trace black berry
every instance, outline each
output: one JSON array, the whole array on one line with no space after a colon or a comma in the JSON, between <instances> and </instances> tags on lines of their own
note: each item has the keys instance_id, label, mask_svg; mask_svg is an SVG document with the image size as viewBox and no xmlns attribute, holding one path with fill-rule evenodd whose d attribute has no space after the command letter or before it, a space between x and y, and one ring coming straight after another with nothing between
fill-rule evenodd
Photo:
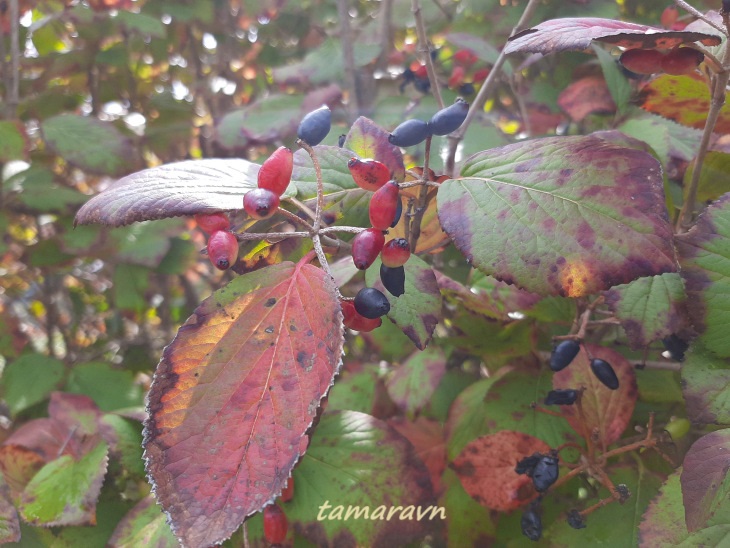
<instances>
[{"instance_id":1,"label":"black berry","mask_svg":"<svg viewBox=\"0 0 730 548\"><path fill-rule=\"evenodd\" d=\"M304 116L298 127L297 134L298 138L305 142L310 146L314 146L318 144L326 137L330 130L331 126L331 111L327 106L323 106Z\"/></svg>"},{"instance_id":2,"label":"black berry","mask_svg":"<svg viewBox=\"0 0 730 548\"><path fill-rule=\"evenodd\" d=\"M685 353L688 348L688 343L681 339L675 334L673 334L661 340L665 348L671 354L671 358L679 362L684 361Z\"/></svg>"},{"instance_id":3,"label":"black berry","mask_svg":"<svg viewBox=\"0 0 730 548\"><path fill-rule=\"evenodd\" d=\"M585 519L580 513L577 509L571 509L568 514L567 521L570 527L574 529L582 529L586 527Z\"/></svg>"},{"instance_id":4,"label":"black berry","mask_svg":"<svg viewBox=\"0 0 730 548\"><path fill-rule=\"evenodd\" d=\"M402 202L399 198L396 208L396 212L394 216L394 218L390 226L392 228L394 228L398 223L402 215L403 205L402 206Z\"/></svg>"},{"instance_id":5,"label":"black berry","mask_svg":"<svg viewBox=\"0 0 730 548\"><path fill-rule=\"evenodd\" d=\"M631 494L629 489L627 485L623 484L616 484L616 490L619 495L619 502L622 504L630 498Z\"/></svg>"},{"instance_id":6,"label":"black berry","mask_svg":"<svg viewBox=\"0 0 730 548\"><path fill-rule=\"evenodd\" d=\"M537 452L530 456L525 457L518 462L515 468L515 472L518 474L524 474L530 477L532 477L534 469L543 456L541 453Z\"/></svg>"},{"instance_id":7,"label":"black berry","mask_svg":"<svg viewBox=\"0 0 730 548\"><path fill-rule=\"evenodd\" d=\"M558 390L553 390L548 393L544 401L544 405L570 405L574 404L577 398L577 391L573 389L556 389Z\"/></svg>"},{"instance_id":8,"label":"black berry","mask_svg":"<svg viewBox=\"0 0 730 548\"><path fill-rule=\"evenodd\" d=\"M460 127L464 121L469 110L469 104L459 97L455 103L445 108L440 110L434 114L429 123L432 134L441 136L447 135Z\"/></svg>"},{"instance_id":9,"label":"black berry","mask_svg":"<svg viewBox=\"0 0 730 548\"><path fill-rule=\"evenodd\" d=\"M534 468L532 475L533 483L537 491L542 492L546 491L557 479L559 474L558 458L551 455L543 455Z\"/></svg>"},{"instance_id":10,"label":"black berry","mask_svg":"<svg viewBox=\"0 0 730 548\"><path fill-rule=\"evenodd\" d=\"M390 309L390 305L386 296L381 292L374 288L364 288L359 291L354 300L355 311L362 316L369 319L376 319L388 313Z\"/></svg>"},{"instance_id":11,"label":"black berry","mask_svg":"<svg viewBox=\"0 0 730 548\"><path fill-rule=\"evenodd\" d=\"M381 263L380 272L380 277L384 286L393 296L398 297L405 293L405 271L403 266L393 267L388 267L382 264Z\"/></svg>"},{"instance_id":12,"label":"black berry","mask_svg":"<svg viewBox=\"0 0 730 548\"><path fill-rule=\"evenodd\" d=\"M608 388L612 390L618 389L619 385L619 381L614 370L608 362L597 358L591 360L590 365L591 369L600 382L604 384Z\"/></svg>"},{"instance_id":13,"label":"black berry","mask_svg":"<svg viewBox=\"0 0 730 548\"><path fill-rule=\"evenodd\" d=\"M431 135L429 124L423 120L415 119L411 119L402 123L393 130L389 137L389 142L396 146L403 147L407 147L419 144Z\"/></svg>"},{"instance_id":14,"label":"black berry","mask_svg":"<svg viewBox=\"0 0 730 548\"><path fill-rule=\"evenodd\" d=\"M574 340L566 340L559 343L552 351L549 364L551 369L556 372L560 371L570 364L580 351L580 344Z\"/></svg>"},{"instance_id":15,"label":"black berry","mask_svg":"<svg viewBox=\"0 0 730 548\"><path fill-rule=\"evenodd\" d=\"M542 526L541 519L537 511L533 507L529 507L523 514L521 518L521 525L522 533L529 539L533 541L537 541L541 538L542 530Z\"/></svg>"}]
</instances>

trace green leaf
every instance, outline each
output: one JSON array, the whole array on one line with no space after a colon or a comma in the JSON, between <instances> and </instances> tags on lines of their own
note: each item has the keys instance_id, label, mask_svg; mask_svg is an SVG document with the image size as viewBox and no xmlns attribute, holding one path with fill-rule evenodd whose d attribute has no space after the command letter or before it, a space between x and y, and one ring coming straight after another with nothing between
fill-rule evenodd
<instances>
[{"instance_id":1,"label":"green leaf","mask_svg":"<svg viewBox=\"0 0 730 548\"><path fill-rule=\"evenodd\" d=\"M685 456L680 478L687 530L693 532L718 522L727 523L730 516L730 477L727 472L730 467L730 430L726 429L709 433L695 441Z\"/></svg>"},{"instance_id":2,"label":"green leaf","mask_svg":"<svg viewBox=\"0 0 730 548\"><path fill-rule=\"evenodd\" d=\"M17 511L11 500L10 491L4 479L0 478L0 543L5 544L11 542L16 542L20 540L20 525Z\"/></svg>"},{"instance_id":3,"label":"green leaf","mask_svg":"<svg viewBox=\"0 0 730 548\"><path fill-rule=\"evenodd\" d=\"M615 58L607 51L600 46L593 44L592 48L598 57L606 83L616 106L619 114L624 114L629 106L629 102L633 93L632 88L627 79L619 68Z\"/></svg>"},{"instance_id":4,"label":"green leaf","mask_svg":"<svg viewBox=\"0 0 730 548\"><path fill-rule=\"evenodd\" d=\"M702 346L701 342L694 341L681 368L682 383L682 390L685 400L688 416L692 422L702 424L730 424L730 393L727 388L730 384L730 367L726 359L719 358Z\"/></svg>"},{"instance_id":5,"label":"green leaf","mask_svg":"<svg viewBox=\"0 0 730 548\"><path fill-rule=\"evenodd\" d=\"M636 109L631 113L631 117L618 126L618 130L630 136L647 143L657 155L664 166L668 167L674 158L689 162L697 155L701 134L699 130L686 127L666 119Z\"/></svg>"},{"instance_id":6,"label":"green leaf","mask_svg":"<svg viewBox=\"0 0 730 548\"><path fill-rule=\"evenodd\" d=\"M76 190L56 184L53 172L41 165L32 165L27 169L15 175L8 180L9 187L19 191L18 200L27 207L44 212L51 212L60 211L85 202L88 197Z\"/></svg>"},{"instance_id":7,"label":"green leaf","mask_svg":"<svg viewBox=\"0 0 730 548\"><path fill-rule=\"evenodd\" d=\"M91 117L69 114L62 114L42 121L41 128L44 139L49 147L71 164L89 172L110 175L116 175L133 170L139 163L138 157L130 139L121 134L114 126Z\"/></svg>"},{"instance_id":8,"label":"green leaf","mask_svg":"<svg viewBox=\"0 0 730 548\"><path fill-rule=\"evenodd\" d=\"M669 273L658 276L640 278L628 284L616 286L604 293L608 305L620 321L630 344L633 349L640 349L679 330L684 324L684 308L686 297L681 276L676 273Z\"/></svg>"},{"instance_id":9,"label":"green leaf","mask_svg":"<svg viewBox=\"0 0 730 548\"><path fill-rule=\"evenodd\" d=\"M19 511L24 520L33 524L48 526L73 525L91 525L95 523L95 508L106 471L108 446L102 441L76 462L70 455L65 455L45 465L33 478L26 487L20 498Z\"/></svg>"},{"instance_id":10,"label":"green leaf","mask_svg":"<svg viewBox=\"0 0 730 548\"><path fill-rule=\"evenodd\" d=\"M716 525L694 532L681 543L676 544L677 548L717 547L730 545L730 524Z\"/></svg>"},{"instance_id":11,"label":"green leaf","mask_svg":"<svg viewBox=\"0 0 730 548\"><path fill-rule=\"evenodd\" d=\"M118 524L107 545L119 548L134 548L142 546L160 548L177 548L179 543L166 521L166 517L151 494L140 501Z\"/></svg>"},{"instance_id":12,"label":"green leaf","mask_svg":"<svg viewBox=\"0 0 730 548\"><path fill-rule=\"evenodd\" d=\"M495 525L490 515L483 506L479 504L467 494L455 472L447 468L442 478L446 488L438 503L445 508L447 519L446 525L447 529L447 547L452 548L459 548L467 546L492 546L495 533Z\"/></svg>"},{"instance_id":13,"label":"green leaf","mask_svg":"<svg viewBox=\"0 0 730 548\"><path fill-rule=\"evenodd\" d=\"M435 348L430 348L424 351L417 351L407 360L399 366L395 367L386 380L386 387L391 398L401 410L410 415L416 414L430 401L431 397L438 386L445 372L446 358L442 350Z\"/></svg>"},{"instance_id":14,"label":"green leaf","mask_svg":"<svg viewBox=\"0 0 730 548\"><path fill-rule=\"evenodd\" d=\"M378 368L377 364L367 364L357 371L353 371L348 368L340 374L328 395L327 410L350 410L371 414L375 396Z\"/></svg>"},{"instance_id":15,"label":"green leaf","mask_svg":"<svg viewBox=\"0 0 730 548\"><path fill-rule=\"evenodd\" d=\"M21 122L15 121L0 121L0 162L7 162L11 160L27 159L30 145L24 126Z\"/></svg>"},{"instance_id":16,"label":"green leaf","mask_svg":"<svg viewBox=\"0 0 730 548\"><path fill-rule=\"evenodd\" d=\"M487 394L497 378L495 377L478 380L461 392L452 405L449 414L447 425L447 449L449 461L455 459L468 443L477 438L490 432L490 419L491 415L484 403Z\"/></svg>"},{"instance_id":17,"label":"green leaf","mask_svg":"<svg viewBox=\"0 0 730 548\"><path fill-rule=\"evenodd\" d=\"M116 17L123 27L130 31L138 32L140 34L154 38L164 38L166 35L166 27L159 18L150 16L143 13L137 13L125 10L119 10Z\"/></svg>"},{"instance_id":18,"label":"green leaf","mask_svg":"<svg viewBox=\"0 0 730 548\"><path fill-rule=\"evenodd\" d=\"M113 275L113 297L116 307L120 309L129 310L140 312L149 305L145 297L145 293L148 287L150 270L145 267L134 265L124 264L120 264L115 267Z\"/></svg>"},{"instance_id":19,"label":"green leaf","mask_svg":"<svg viewBox=\"0 0 730 548\"><path fill-rule=\"evenodd\" d=\"M350 150L361 158L369 158L377 160L387 166L390 170L392 179L402 183L405 177L405 169L403 161L403 156L399 148L388 142L389 133L372 121L364 117L359 117L353 124L347 134L343 148Z\"/></svg>"},{"instance_id":20,"label":"green leaf","mask_svg":"<svg viewBox=\"0 0 730 548\"><path fill-rule=\"evenodd\" d=\"M178 234L183 226L179 219L166 219L156 222L148 222L136 223L130 226L120 228L109 232L109 237L115 244L115 260L122 262L154 268L158 267L171 248L171 236Z\"/></svg>"},{"instance_id":21,"label":"green leaf","mask_svg":"<svg viewBox=\"0 0 730 548\"><path fill-rule=\"evenodd\" d=\"M588 136L548 138L518 143L480 153L469 158L462 170L462 179L442 182L438 194L438 213L442 226L468 261L485 273L541 295L585 296L640 277L676 271L677 267L671 242L672 230L664 204L663 181L659 163L647 153L611 144L600 138Z\"/></svg>"},{"instance_id":22,"label":"green leaf","mask_svg":"<svg viewBox=\"0 0 730 548\"><path fill-rule=\"evenodd\" d=\"M706 210L688 232L677 236L678 249L682 268L681 272L688 296L690 318L694 326L701 335L698 340L709 350L721 357L730 357L730 339L727 335L726 327L730 322L730 194L726 194Z\"/></svg>"},{"instance_id":23,"label":"green leaf","mask_svg":"<svg viewBox=\"0 0 730 548\"><path fill-rule=\"evenodd\" d=\"M668 477L657 496L652 500L643 516L639 529L639 541L641 546L674 546L687 538L688 532L685 523L685 511L682 499L682 494L680 482L681 469Z\"/></svg>"},{"instance_id":24,"label":"green leaf","mask_svg":"<svg viewBox=\"0 0 730 548\"><path fill-rule=\"evenodd\" d=\"M697 202L704 202L718 199L724 194L730 191L730 154L724 152L712 151L708 151L703 162L696 197ZM683 183L684 197L686 201L696 162L694 159L686 169Z\"/></svg>"},{"instance_id":25,"label":"green leaf","mask_svg":"<svg viewBox=\"0 0 730 548\"><path fill-rule=\"evenodd\" d=\"M143 405L143 393L142 388L139 384L135 383L134 376L130 371L115 369L105 362L89 362L75 365L65 386L66 391L86 395L92 398L102 411L111 411L128 407Z\"/></svg>"},{"instance_id":26,"label":"green leaf","mask_svg":"<svg viewBox=\"0 0 730 548\"><path fill-rule=\"evenodd\" d=\"M290 522L301 534L318 545L365 545L402 546L420 537L443 520L440 514L431 514L434 508L428 471L416 456L412 445L385 423L366 414L344 411L324 414L313 436L307 452L294 472L295 498L284 507ZM347 509L354 507L368 508L368 519L351 517L345 522ZM415 512L419 509L429 512L419 521ZM383 519L373 519L373 513L385 511ZM411 517L403 519L401 512L410 513ZM395 513L388 520L387 512L392 509Z\"/></svg>"},{"instance_id":27,"label":"green leaf","mask_svg":"<svg viewBox=\"0 0 730 548\"><path fill-rule=\"evenodd\" d=\"M366 279L368 286L375 287L384 292L391 306L388 318L401 328L418 349L423 350L429 343L437 324L442 316L442 299L433 269L415 254L411 254L405 266L405 293L399 297L395 297L384 288L379 278L380 259L378 258L366 272Z\"/></svg>"},{"instance_id":28,"label":"green leaf","mask_svg":"<svg viewBox=\"0 0 730 548\"><path fill-rule=\"evenodd\" d=\"M7 365L0 381L4 398L12 414L15 415L37 403L43 401L58 386L64 375L65 369L62 362L54 358L39 354L25 354L14 360Z\"/></svg>"},{"instance_id":29,"label":"green leaf","mask_svg":"<svg viewBox=\"0 0 730 548\"><path fill-rule=\"evenodd\" d=\"M107 432L112 444L110 451L111 457L120 462L123 468L130 474L141 479L145 477L145 473L143 464L142 445L142 427L140 423L114 414L106 414L101 419L102 425L109 427L114 434Z\"/></svg>"}]
</instances>

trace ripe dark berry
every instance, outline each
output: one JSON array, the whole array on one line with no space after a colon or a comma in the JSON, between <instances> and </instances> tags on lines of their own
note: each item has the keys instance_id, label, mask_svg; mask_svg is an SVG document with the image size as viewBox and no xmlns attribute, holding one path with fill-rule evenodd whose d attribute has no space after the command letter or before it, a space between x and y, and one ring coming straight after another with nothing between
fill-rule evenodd
<instances>
[{"instance_id":1,"label":"ripe dark berry","mask_svg":"<svg viewBox=\"0 0 730 548\"><path fill-rule=\"evenodd\" d=\"M574 529L582 529L586 527L585 519L580 513L577 509L572 509L568 512L567 521L570 527Z\"/></svg>"},{"instance_id":2,"label":"ripe dark berry","mask_svg":"<svg viewBox=\"0 0 730 548\"><path fill-rule=\"evenodd\" d=\"M380 274L380 279L384 286L393 296L398 297L405 293L405 271L403 266L401 266L390 268L381 263Z\"/></svg>"},{"instance_id":3,"label":"ripe dark berry","mask_svg":"<svg viewBox=\"0 0 730 548\"><path fill-rule=\"evenodd\" d=\"M558 389L549 391L544 401L544 405L572 405L576 402L578 391L571 389Z\"/></svg>"},{"instance_id":4,"label":"ripe dark berry","mask_svg":"<svg viewBox=\"0 0 730 548\"><path fill-rule=\"evenodd\" d=\"M354 157L348 161L348 167L355 183L361 188L370 191L376 191L389 181L391 174L389 168L379 161L371 159L361 159Z\"/></svg>"},{"instance_id":5,"label":"ripe dark berry","mask_svg":"<svg viewBox=\"0 0 730 548\"><path fill-rule=\"evenodd\" d=\"M619 386L619 381L613 368L607 361L595 358L591 360L590 366L592 371L599 381L612 390L616 390Z\"/></svg>"},{"instance_id":6,"label":"ripe dark berry","mask_svg":"<svg viewBox=\"0 0 730 548\"><path fill-rule=\"evenodd\" d=\"M570 364L580 351L580 344L574 340L566 340L559 343L552 351L549 364L551 369L556 372L560 371Z\"/></svg>"},{"instance_id":7,"label":"ripe dark berry","mask_svg":"<svg viewBox=\"0 0 730 548\"><path fill-rule=\"evenodd\" d=\"M440 110L434 114L429 123L432 134L441 136L447 135L460 127L464 121L469 110L469 104L461 98L457 98L456 102L448 107Z\"/></svg>"},{"instance_id":8,"label":"ripe dark berry","mask_svg":"<svg viewBox=\"0 0 730 548\"><path fill-rule=\"evenodd\" d=\"M518 474L523 474L532 477L534 469L542 457L542 454L538 452L530 456L525 457L518 462L515 468L515 472Z\"/></svg>"},{"instance_id":9,"label":"ripe dark berry","mask_svg":"<svg viewBox=\"0 0 730 548\"><path fill-rule=\"evenodd\" d=\"M661 67L664 72L671 75L682 75L694 73L697 67L704 59L704 54L692 48L687 47L685 48L676 48L672 50L664 56L661 62Z\"/></svg>"},{"instance_id":10,"label":"ripe dark berry","mask_svg":"<svg viewBox=\"0 0 730 548\"><path fill-rule=\"evenodd\" d=\"M389 142L396 146L403 147L407 147L419 144L432 134L427 122L417 119L411 119L402 123L393 130L389 137Z\"/></svg>"},{"instance_id":11,"label":"ripe dark berry","mask_svg":"<svg viewBox=\"0 0 730 548\"><path fill-rule=\"evenodd\" d=\"M619 502L622 504L630 498L631 494L630 490L626 484L616 484L616 491L619 495Z\"/></svg>"},{"instance_id":12,"label":"ripe dark berry","mask_svg":"<svg viewBox=\"0 0 730 548\"><path fill-rule=\"evenodd\" d=\"M280 544L285 541L288 527L287 518L283 511L275 504L270 504L264 508L263 515L263 522L264 536L267 542L271 544Z\"/></svg>"},{"instance_id":13,"label":"ripe dark berry","mask_svg":"<svg viewBox=\"0 0 730 548\"><path fill-rule=\"evenodd\" d=\"M237 260L239 248L238 242L235 236L231 232L220 230L212 233L207 244L208 257L212 264L220 270L226 270Z\"/></svg>"},{"instance_id":14,"label":"ripe dark berry","mask_svg":"<svg viewBox=\"0 0 730 548\"><path fill-rule=\"evenodd\" d=\"M530 506L523 514L521 518L521 529L524 536L533 541L537 541L541 538L542 530L542 525L540 516L534 508Z\"/></svg>"},{"instance_id":15,"label":"ripe dark berry","mask_svg":"<svg viewBox=\"0 0 730 548\"><path fill-rule=\"evenodd\" d=\"M245 194L243 202L245 211L253 218L261 220L272 216L277 211L280 201L278 195L270 190L261 188L257 188L249 191Z\"/></svg>"},{"instance_id":16,"label":"ripe dark berry","mask_svg":"<svg viewBox=\"0 0 730 548\"><path fill-rule=\"evenodd\" d=\"M684 361L685 353L688 348L688 343L681 339L675 334L673 334L661 340L665 348L671 355L672 359L680 362Z\"/></svg>"},{"instance_id":17,"label":"ripe dark berry","mask_svg":"<svg viewBox=\"0 0 730 548\"><path fill-rule=\"evenodd\" d=\"M331 111L327 106L323 106L304 116L298 127L297 134L298 138L305 142L310 146L314 146L318 144L326 137L330 130L331 126Z\"/></svg>"},{"instance_id":18,"label":"ripe dark berry","mask_svg":"<svg viewBox=\"0 0 730 548\"><path fill-rule=\"evenodd\" d=\"M403 208L402 201L399 199L397 203L397 206L395 215L393 220L390 226L390 228L394 228L398 223L399 222L402 215Z\"/></svg>"},{"instance_id":19,"label":"ripe dark berry","mask_svg":"<svg viewBox=\"0 0 730 548\"><path fill-rule=\"evenodd\" d=\"M293 167L293 154L291 150L285 147L280 147L263 163L258 173L257 179L259 188L270 190L279 196L283 194L288 186L291 179Z\"/></svg>"},{"instance_id":20,"label":"ripe dark berry","mask_svg":"<svg viewBox=\"0 0 730 548\"><path fill-rule=\"evenodd\" d=\"M400 202L398 184L394 181L390 181L374 193L370 201L369 208L369 216L372 227L381 230L387 230L390 226L396 214L399 200Z\"/></svg>"},{"instance_id":21,"label":"ripe dark berry","mask_svg":"<svg viewBox=\"0 0 730 548\"><path fill-rule=\"evenodd\" d=\"M294 482L293 477L289 477L287 483L280 496L282 502L286 502L290 501L293 497L294 493Z\"/></svg>"},{"instance_id":22,"label":"ripe dark berry","mask_svg":"<svg viewBox=\"0 0 730 548\"><path fill-rule=\"evenodd\" d=\"M363 332L369 332L381 326L382 322L382 318L369 319L359 314L355 309L353 301L342 301L341 305L343 313L343 322L346 327L353 330Z\"/></svg>"},{"instance_id":23,"label":"ripe dark berry","mask_svg":"<svg viewBox=\"0 0 730 548\"><path fill-rule=\"evenodd\" d=\"M459 86L458 91L460 95L465 96L469 96L475 93L476 90L473 84L474 83L466 82Z\"/></svg>"},{"instance_id":24,"label":"ripe dark berry","mask_svg":"<svg viewBox=\"0 0 730 548\"><path fill-rule=\"evenodd\" d=\"M356 268L361 270L365 270L371 266L383 248L385 238L382 231L374 228L371 228L358 233L352 241L352 255Z\"/></svg>"},{"instance_id":25,"label":"ripe dark berry","mask_svg":"<svg viewBox=\"0 0 730 548\"><path fill-rule=\"evenodd\" d=\"M392 268L402 266L407 262L411 254L409 242L404 238L396 238L388 241L383 247L381 254L381 259L384 266Z\"/></svg>"},{"instance_id":26,"label":"ripe dark berry","mask_svg":"<svg viewBox=\"0 0 730 548\"><path fill-rule=\"evenodd\" d=\"M219 212L218 213L206 214L196 214L194 218L197 224L202 230L208 234L211 234L216 231L222 230L226 230L230 228L230 222L226 214Z\"/></svg>"},{"instance_id":27,"label":"ripe dark berry","mask_svg":"<svg viewBox=\"0 0 730 548\"><path fill-rule=\"evenodd\" d=\"M623 52L619 59L622 66L633 73L648 75L662 72L662 63L664 54L656 50L634 49L630 49Z\"/></svg>"},{"instance_id":28,"label":"ripe dark berry","mask_svg":"<svg viewBox=\"0 0 730 548\"><path fill-rule=\"evenodd\" d=\"M558 458L550 455L543 455L534 467L532 474L533 483L537 492L544 492L557 480L559 473Z\"/></svg>"},{"instance_id":29,"label":"ripe dark berry","mask_svg":"<svg viewBox=\"0 0 730 548\"><path fill-rule=\"evenodd\" d=\"M369 319L375 319L387 314L390 310L390 305L386 296L381 292L374 288L364 288L359 291L354 300L354 306L357 313Z\"/></svg>"}]
</instances>

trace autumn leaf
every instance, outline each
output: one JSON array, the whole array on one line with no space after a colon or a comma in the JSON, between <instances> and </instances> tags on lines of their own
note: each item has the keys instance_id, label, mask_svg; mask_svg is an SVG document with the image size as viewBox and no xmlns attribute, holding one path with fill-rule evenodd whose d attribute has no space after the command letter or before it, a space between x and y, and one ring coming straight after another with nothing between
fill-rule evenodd
<instances>
[{"instance_id":1,"label":"autumn leaf","mask_svg":"<svg viewBox=\"0 0 730 548\"><path fill-rule=\"evenodd\" d=\"M203 302L179 331L172 344L165 349L149 394L149 417L145 426L145 451L147 471L155 486L156 497L170 517L174 533L188 546L208 546L226 540L244 520L279 495L297 461L307 448L306 432L314 420L322 397L328 392L340 364L343 342L342 315L332 280L320 269L303 262L296 264L287 262L238 277Z\"/></svg>"}]
</instances>

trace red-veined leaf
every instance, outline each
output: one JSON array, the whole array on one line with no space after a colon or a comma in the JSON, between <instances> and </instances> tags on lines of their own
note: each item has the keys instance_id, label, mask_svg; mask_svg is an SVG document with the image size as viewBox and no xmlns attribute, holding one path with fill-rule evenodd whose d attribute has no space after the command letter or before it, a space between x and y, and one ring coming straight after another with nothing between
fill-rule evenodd
<instances>
[{"instance_id":1,"label":"red-veined leaf","mask_svg":"<svg viewBox=\"0 0 730 548\"><path fill-rule=\"evenodd\" d=\"M582 420L578 418L576 406L561 406L562 412L573 428L584 437L589 437L594 429L598 429L601 441L607 446L619 439L631 420L637 398L636 378L633 366L621 355L612 349L596 345L584 343L579 353L570 366L553 375L553 388L558 389L585 389L581 398ZM611 391L597 379L590 367L590 358L599 358L611 364L619 380L619 388Z\"/></svg>"},{"instance_id":2,"label":"red-veined leaf","mask_svg":"<svg viewBox=\"0 0 730 548\"><path fill-rule=\"evenodd\" d=\"M145 453L147 470L155 485L156 496L168 514L174 531L186 545L209 546L228 538L248 515L255 513L281 493L294 465L307 448L306 432L314 420L322 397L328 392L340 364L343 342L342 314L332 281L321 269L307 264L284 263L238 277L203 302L179 331L172 344L165 349L149 394L149 418L145 426Z\"/></svg>"},{"instance_id":3,"label":"red-veined leaf","mask_svg":"<svg viewBox=\"0 0 730 548\"><path fill-rule=\"evenodd\" d=\"M534 27L520 32L511 37L504 49L505 53L538 53L547 54L569 50L585 50L589 48L592 41L596 40L630 49L637 48L649 49L653 48L668 49L684 43L699 41L706 45L718 45L722 39L718 36L698 32L668 31L660 28L623 21L597 18L562 18L545 21Z\"/></svg>"}]
</instances>

